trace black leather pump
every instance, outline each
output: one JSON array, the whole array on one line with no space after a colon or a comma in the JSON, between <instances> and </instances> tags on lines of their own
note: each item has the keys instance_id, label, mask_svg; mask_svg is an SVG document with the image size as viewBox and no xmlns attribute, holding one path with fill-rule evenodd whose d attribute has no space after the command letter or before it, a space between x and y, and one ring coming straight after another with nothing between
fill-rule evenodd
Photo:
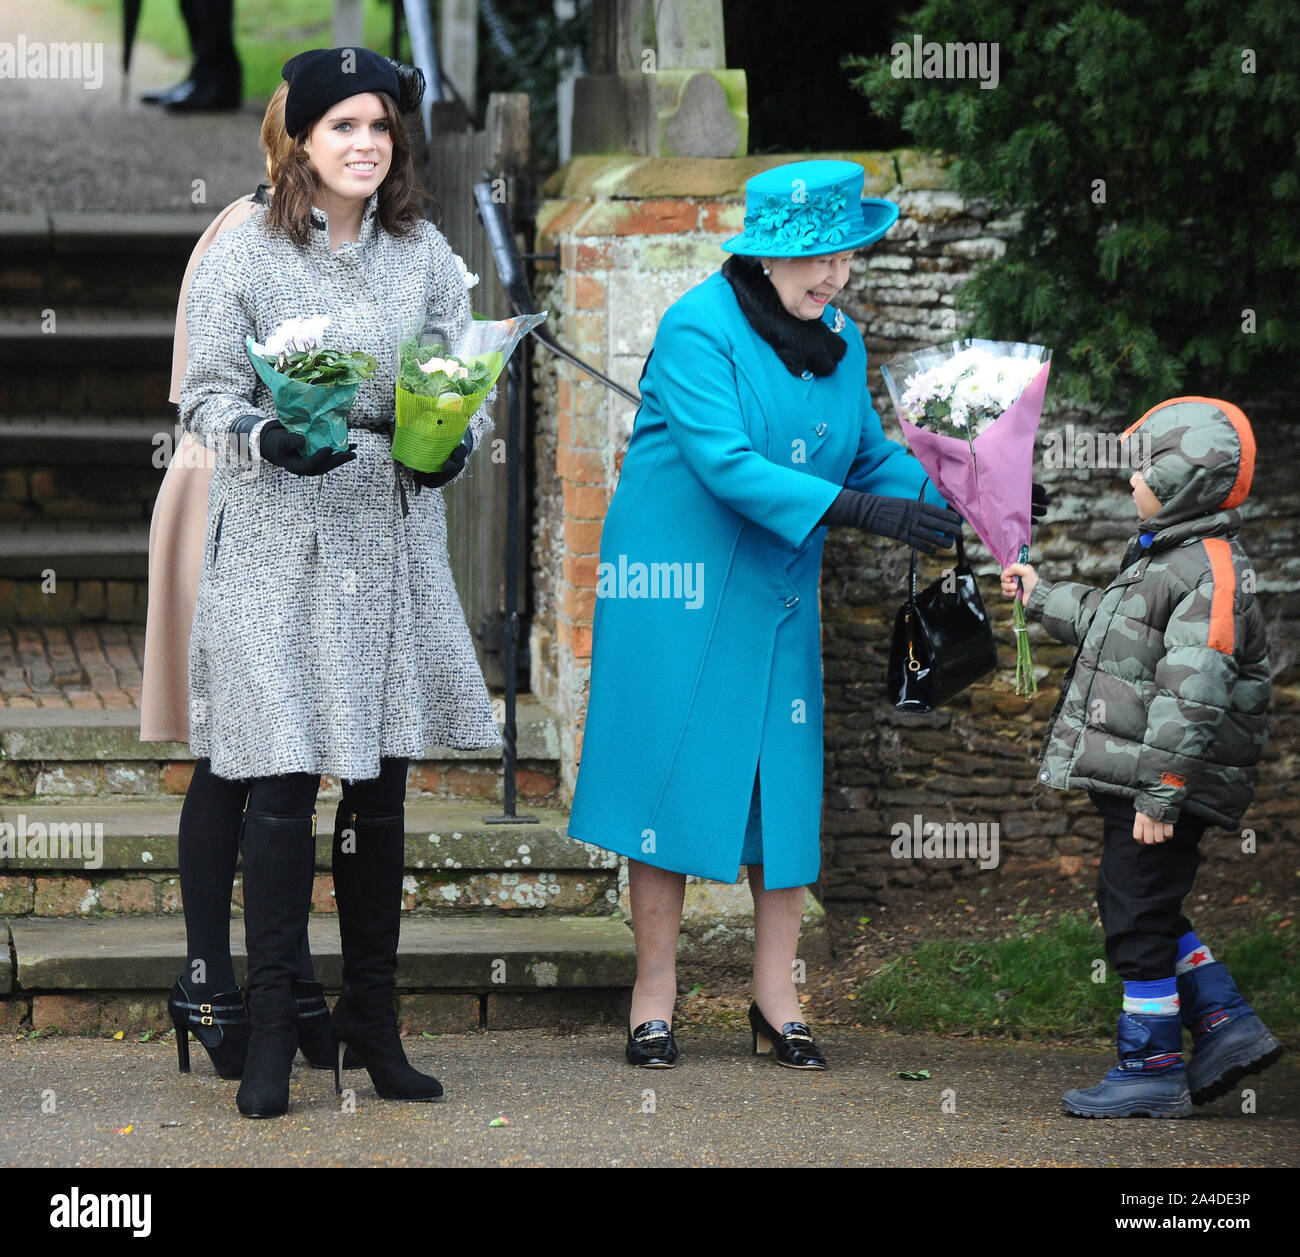
<instances>
[{"instance_id":1,"label":"black leather pump","mask_svg":"<svg viewBox=\"0 0 1300 1257\"><path fill-rule=\"evenodd\" d=\"M650 1020L629 1031L625 1054L629 1063L645 1068L664 1069L674 1068L680 1054L668 1022L661 1020Z\"/></svg>"},{"instance_id":2,"label":"black leather pump","mask_svg":"<svg viewBox=\"0 0 1300 1257\"><path fill-rule=\"evenodd\" d=\"M248 1051L250 1028L243 989L238 988L202 999L192 996L179 977L168 996L168 1008L176 1034L179 1072L190 1072L189 1035L192 1031L205 1048L218 1075L227 1080L241 1079Z\"/></svg>"},{"instance_id":3,"label":"black leather pump","mask_svg":"<svg viewBox=\"0 0 1300 1257\"><path fill-rule=\"evenodd\" d=\"M766 1021L755 1002L751 1002L748 1015L753 1035L753 1054L758 1055L773 1054L779 1064L791 1068L823 1071L829 1067L826 1059L812 1039L808 1027L803 1022L786 1022L779 1033Z\"/></svg>"}]
</instances>

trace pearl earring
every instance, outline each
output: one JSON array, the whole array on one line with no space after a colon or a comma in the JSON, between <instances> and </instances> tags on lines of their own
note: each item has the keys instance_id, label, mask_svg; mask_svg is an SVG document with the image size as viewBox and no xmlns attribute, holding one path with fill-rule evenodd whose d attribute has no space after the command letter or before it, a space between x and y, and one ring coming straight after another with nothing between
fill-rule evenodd
<instances>
[{"instance_id":1,"label":"pearl earring","mask_svg":"<svg viewBox=\"0 0 1300 1257\"><path fill-rule=\"evenodd\" d=\"M771 268L766 266L762 267L764 276L771 274Z\"/></svg>"}]
</instances>

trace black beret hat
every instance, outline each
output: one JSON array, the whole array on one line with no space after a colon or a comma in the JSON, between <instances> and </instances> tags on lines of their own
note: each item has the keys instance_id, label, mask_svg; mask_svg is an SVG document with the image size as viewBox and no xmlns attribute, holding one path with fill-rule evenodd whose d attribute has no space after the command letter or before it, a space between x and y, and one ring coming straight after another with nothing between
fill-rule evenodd
<instances>
[{"instance_id":1,"label":"black beret hat","mask_svg":"<svg viewBox=\"0 0 1300 1257\"><path fill-rule=\"evenodd\" d=\"M289 135L295 137L336 103L362 93L385 93L397 101L402 95L398 73L392 61L368 49L343 47L332 49L317 49L298 54L285 63L281 75L289 85L285 106L285 129Z\"/></svg>"}]
</instances>

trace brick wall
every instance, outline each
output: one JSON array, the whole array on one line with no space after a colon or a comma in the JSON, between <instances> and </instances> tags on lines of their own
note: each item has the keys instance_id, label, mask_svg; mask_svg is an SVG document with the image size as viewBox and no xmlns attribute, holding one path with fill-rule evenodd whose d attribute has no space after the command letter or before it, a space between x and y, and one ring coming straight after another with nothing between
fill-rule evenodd
<instances>
[{"instance_id":1,"label":"brick wall","mask_svg":"<svg viewBox=\"0 0 1300 1257\"><path fill-rule=\"evenodd\" d=\"M1072 651L1031 630L1041 692L1031 704L1013 694L1010 604L997 592L996 566L977 541L968 548L986 603L997 617L1002 669L932 717L899 717L884 699L884 674L894 613L903 596L908 550L885 541L837 529L828 537L822 581L826 713L822 896L829 906L849 911L875 899L886 885L948 878L974 868L971 862L897 860L889 853L891 828L914 819L998 824L1001 866L1075 873L1095 848L1097 826L1086 795L1042 790L1036 783L1036 754ZM540 293L561 344L633 389L661 315L678 296L716 270L726 256L718 246L741 227L744 181L759 169L793 157L726 161L578 158L553 179L537 217L538 251L560 247L561 269L541 278ZM562 786L571 791L579 758L588 679L600 523L621 464L635 409L568 365L538 354L538 495L534 540L533 688L564 715ZM1017 224L948 190L942 164L907 152L847 155L867 168L867 194L888 196L900 204L900 220L886 238L859 257L839 302L863 332L869 355L868 383L889 437L902 438L880 381L879 364L896 353L959 335L953 297L979 260L1000 253ZM1258 800L1243 822L1265 842L1300 844L1300 808L1288 787L1294 772L1300 674L1293 645L1299 623L1300 509L1285 463L1263 457L1246 508L1243 541L1255 564L1277 672L1272 737ZM1035 473L1056 497L1046 525L1036 535L1033 557L1044 576L1106 583L1133 522L1126 471L1049 467L1043 453L1048 433L1118 433L1137 416L1057 406L1049 392ZM1283 398L1238 398L1254 421L1261 450L1283 447L1290 404ZM1238 850L1226 837L1204 848L1211 858ZM943 563L928 562L924 579L936 578Z\"/></svg>"}]
</instances>

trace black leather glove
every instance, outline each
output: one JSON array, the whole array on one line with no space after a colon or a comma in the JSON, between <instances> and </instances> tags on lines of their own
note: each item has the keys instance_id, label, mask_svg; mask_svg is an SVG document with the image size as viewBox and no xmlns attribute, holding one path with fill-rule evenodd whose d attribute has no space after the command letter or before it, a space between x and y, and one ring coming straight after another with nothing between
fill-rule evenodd
<instances>
[{"instance_id":1,"label":"black leather glove","mask_svg":"<svg viewBox=\"0 0 1300 1257\"><path fill-rule=\"evenodd\" d=\"M306 458L300 453L304 444L303 436L289 432L278 420L271 420L261 430L259 441L261 455L263 459L299 476L315 476L322 475L356 458L355 447L350 445L346 451L320 450Z\"/></svg>"},{"instance_id":2,"label":"black leather glove","mask_svg":"<svg viewBox=\"0 0 1300 1257\"><path fill-rule=\"evenodd\" d=\"M1047 514L1047 508L1052 499L1045 486L1038 482L1033 482L1031 492L1031 519L1036 522L1041 520Z\"/></svg>"},{"instance_id":3,"label":"black leather glove","mask_svg":"<svg viewBox=\"0 0 1300 1257\"><path fill-rule=\"evenodd\" d=\"M962 522L961 517L952 511L918 500L868 494L843 489L819 522L832 526L853 526L865 531L898 539L928 555L933 555L951 546L960 530Z\"/></svg>"},{"instance_id":4,"label":"black leather glove","mask_svg":"<svg viewBox=\"0 0 1300 1257\"><path fill-rule=\"evenodd\" d=\"M461 442L448 456L442 468L435 472L413 471L414 481L422 487L440 488L446 485L463 471L466 461L474 446L473 435L467 430Z\"/></svg>"}]
</instances>

